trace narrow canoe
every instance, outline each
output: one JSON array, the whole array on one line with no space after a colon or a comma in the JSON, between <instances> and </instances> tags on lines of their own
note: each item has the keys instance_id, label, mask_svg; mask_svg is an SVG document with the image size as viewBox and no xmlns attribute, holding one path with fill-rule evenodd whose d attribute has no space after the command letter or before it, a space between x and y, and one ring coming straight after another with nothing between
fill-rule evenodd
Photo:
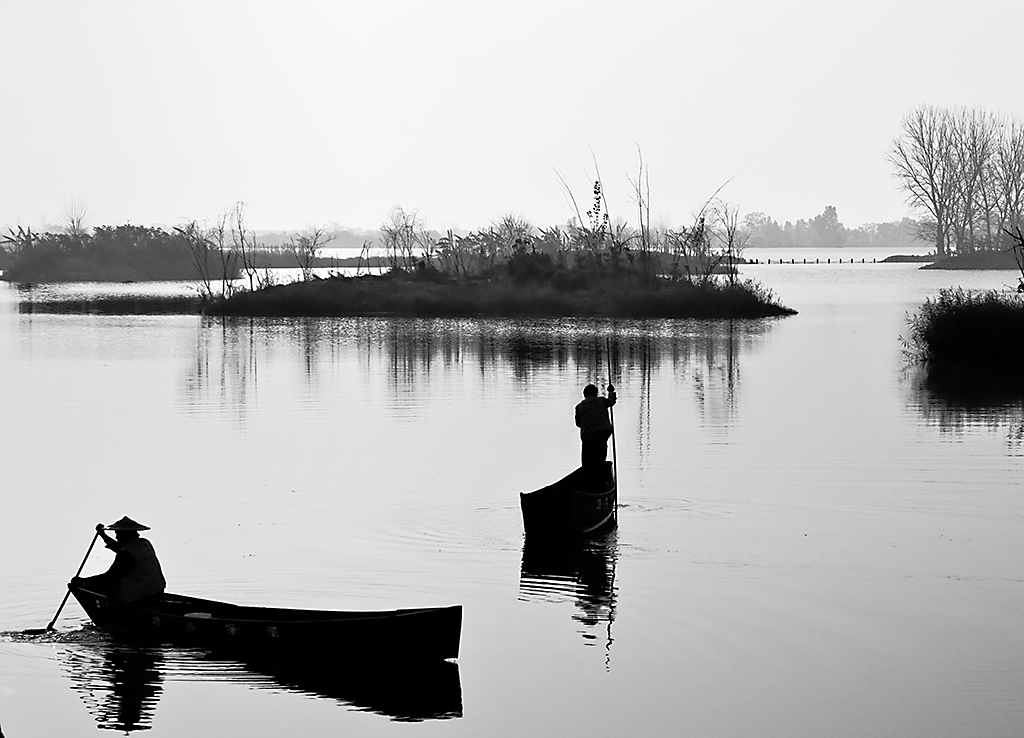
<instances>
[{"instance_id":1,"label":"narrow canoe","mask_svg":"<svg viewBox=\"0 0 1024 738\"><path fill-rule=\"evenodd\" d=\"M252 607L166 593L158 606L146 607L119 603L108 598L105 594L69 584L69 589L96 625L121 627L132 633L169 642L196 645L242 654L283 655L313 654L325 658L371 657L375 659L417 660L457 658L460 648L462 605L385 611L334 611Z\"/></svg>"},{"instance_id":2,"label":"narrow canoe","mask_svg":"<svg viewBox=\"0 0 1024 738\"><path fill-rule=\"evenodd\" d=\"M525 532L528 538L565 539L585 537L615 527L617 520L617 484L611 474L611 462L607 462L610 482L608 487L599 491L588 491L583 469L579 468L553 484L531 492L519 493Z\"/></svg>"}]
</instances>

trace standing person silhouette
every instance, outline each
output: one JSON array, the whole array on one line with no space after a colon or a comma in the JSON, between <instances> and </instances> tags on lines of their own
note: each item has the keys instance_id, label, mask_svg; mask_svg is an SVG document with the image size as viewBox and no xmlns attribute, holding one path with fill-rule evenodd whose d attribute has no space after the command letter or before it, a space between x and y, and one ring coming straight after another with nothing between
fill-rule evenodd
<instances>
[{"instance_id":1,"label":"standing person silhouette","mask_svg":"<svg viewBox=\"0 0 1024 738\"><path fill-rule=\"evenodd\" d=\"M599 396L597 387L589 383L583 390L583 400L575 406L575 425L580 428L581 444L581 465L589 490L601 491L609 487L611 481L607 471L607 443L613 429L609 416L608 409L615 405L617 398L613 385L609 384L607 388L607 397Z\"/></svg>"}]
</instances>

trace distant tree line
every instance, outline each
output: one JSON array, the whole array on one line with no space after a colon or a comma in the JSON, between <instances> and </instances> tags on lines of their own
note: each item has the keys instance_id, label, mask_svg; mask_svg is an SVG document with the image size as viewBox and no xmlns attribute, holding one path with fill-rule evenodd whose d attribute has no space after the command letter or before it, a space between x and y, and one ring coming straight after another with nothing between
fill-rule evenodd
<instances>
[{"instance_id":1,"label":"distant tree line","mask_svg":"<svg viewBox=\"0 0 1024 738\"><path fill-rule=\"evenodd\" d=\"M991 249L1010 250L1011 243L1008 233L1020 229L1024 215L1024 123L1016 117L994 114L979 108L956 107L950 108L921 105L903 117L901 134L894 139L887 154L899 186L906 193L909 204L921 214L920 230L923 236L934 243L939 256L956 255Z\"/></svg>"},{"instance_id":2,"label":"distant tree line","mask_svg":"<svg viewBox=\"0 0 1024 738\"><path fill-rule=\"evenodd\" d=\"M158 228L127 224L116 226L100 226L90 230L83 227L66 228L64 232L35 233L29 228L10 229L0 241L8 255L9 262L2 278L8 281L124 281L193 279L197 276L194 255L187 238L178 232L168 232Z\"/></svg>"},{"instance_id":3,"label":"distant tree line","mask_svg":"<svg viewBox=\"0 0 1024 738\"><path fill-rule=\"evenodd\" d=\"M881 247L896 249L912 246L919 238L920 225L913 219L905 218L900 221L864 224L854 229L847 228L840 222L836 208L828 204L822 213L808 220L801 219L793 223L788 221L782 225L762 212L748 213L742 220L740 228L747 245L753 247L810 247L827 248L850 247Z\"/></svg>"}]
</instances>

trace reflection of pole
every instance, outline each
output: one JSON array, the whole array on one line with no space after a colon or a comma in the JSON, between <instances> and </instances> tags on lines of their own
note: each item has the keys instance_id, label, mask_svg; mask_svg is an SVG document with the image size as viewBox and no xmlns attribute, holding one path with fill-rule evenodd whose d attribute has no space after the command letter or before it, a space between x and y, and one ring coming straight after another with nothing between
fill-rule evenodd
<instances>
[{"instance_id":1,"label":"reflection of pole","mask_svg":"<svg viewBox=\"0 0 1024 738\"><path fill-rule=\"evenodd\" d=\"M612 625L615 615L615 581L617 557L618 553L617 544L617 534L616 532L614 542L608 550L609 556L611 573L607 584L609 593L608 602L608 614L605 649L605 665L606 671L610 671L610 665L611 647L614 640L612 634ZM611 543L612 539L610 535L606 540Z\"/></svg>"},{"instance_id":2,"label":"reflection of pole","mask_svg":"<svg viewBox=\"0 0 1024 738\"><path fill-rule=\"evenodd\" d=\"M617 500L618 496L617 481L617 461L616 446L614 424L614 408L609 406L609 419L612 427L611 438L612 442L613 464L613 483L615 490L615 498L613 502L613 515L617 525ZM609 368L609 385L612 385L612 374L611 343L610 338L607 338L608 370Z\"/></svg>"},{"instance_id":3,"label":"reflection of pole","mask_svg":"<svg viewBox=\"0 0 1024 738\"><path fill-rule=\"evenodd\" d=\"M610 422L612 426L611 441L612 439L613 465L613 482L617 483L617 464L616 449L614 425L614 410L612 406L609 408Z\"/></svg>"}]
</instances>

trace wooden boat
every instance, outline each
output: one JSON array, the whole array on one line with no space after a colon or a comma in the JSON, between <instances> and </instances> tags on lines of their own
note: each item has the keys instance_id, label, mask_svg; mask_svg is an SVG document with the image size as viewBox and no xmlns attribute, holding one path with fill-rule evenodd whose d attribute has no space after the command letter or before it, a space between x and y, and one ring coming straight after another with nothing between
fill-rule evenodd
<instances>
[{"instance_id":1,"label":"wooden boat","mask_svg":"<svg viewBox=\"0 0 1024 738\"><path fill-rule=\"evenodd\" d=\"M334 611L252 607L166 593L159 604L149 607L118 603L103 593L69 583L69 589L95 624L99 626L113 626L161 641L203 646L232 653L291 656L310 653L319 658L360 658L416 660L457 658L460 644L462 605L386 611Z\"/></svg>"},{"instance_id":2,"label":"wooden boat","mask_svg":"<svg viewBox=\"0 0 1024 738\"><path fill-rule=\"evenodd\" d=\"M590 490L582 468L577 469L555 483L532 492L519 493L526 537L531 538L566 539L585 537L615 527L617 520L617 483L611 472L612 462L606 462L608 469L608 485L598 490Z\"/></svg>"}]
</instances>

